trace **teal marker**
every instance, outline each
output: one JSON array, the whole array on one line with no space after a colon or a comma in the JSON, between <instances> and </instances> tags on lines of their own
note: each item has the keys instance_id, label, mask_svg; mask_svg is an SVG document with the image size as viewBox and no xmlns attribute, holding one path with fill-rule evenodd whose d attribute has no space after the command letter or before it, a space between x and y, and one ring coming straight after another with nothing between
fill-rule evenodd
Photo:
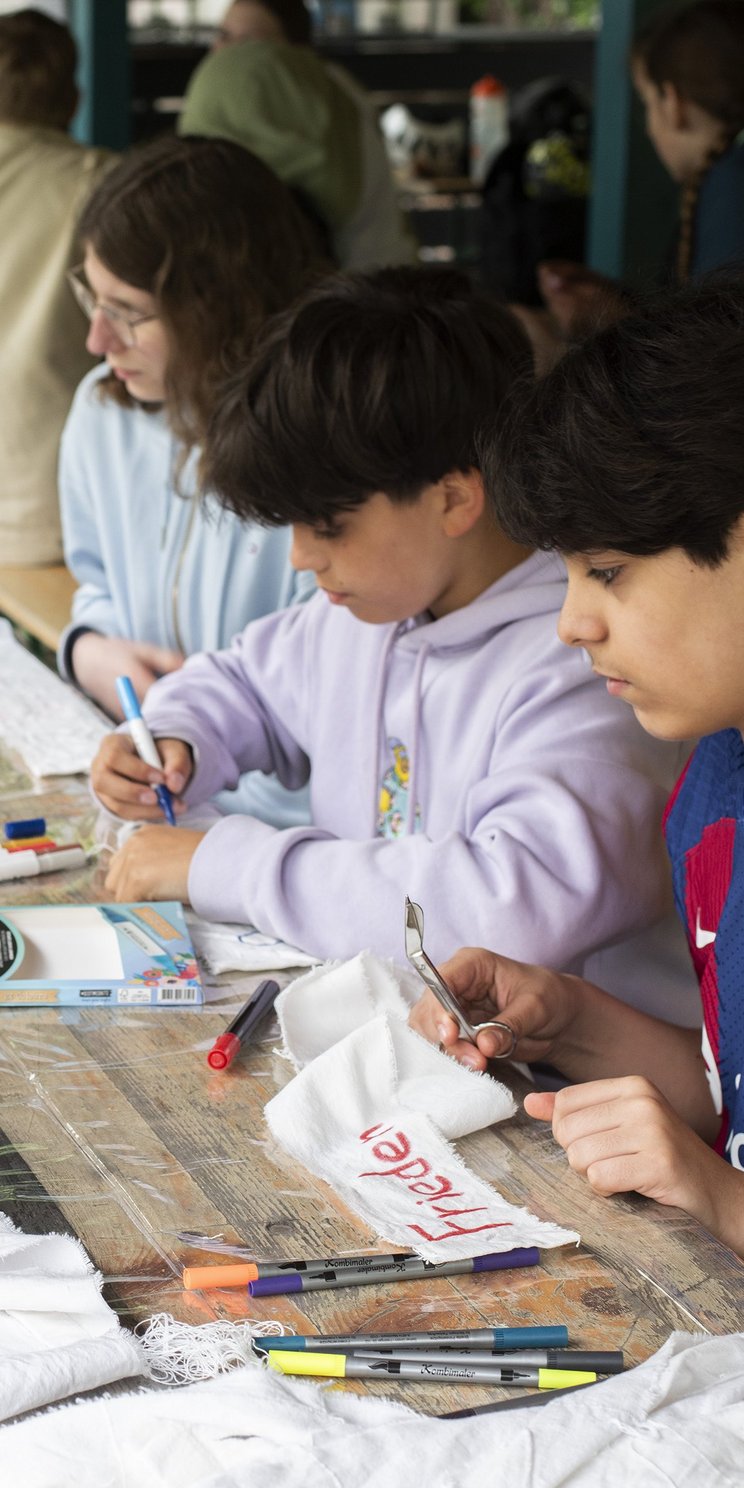
<instances>
[{"instance_id":1,"label":"teal marker","mask_svg":"<svg viewBox=\"0 0 744 1488\"><path fill-rule=\"evenodd\" d=\"M276 1337L255 1338L252 1345L260 1351L285 1350L318 1352L343 1350L419 1348L444 1349L477 1349L486 1351L561 1348L568 1345L568 1329L563 1324L539 1327L507 1327L421 1332L342 1335L291 1335Z\"/></svg>"}]
</instances>

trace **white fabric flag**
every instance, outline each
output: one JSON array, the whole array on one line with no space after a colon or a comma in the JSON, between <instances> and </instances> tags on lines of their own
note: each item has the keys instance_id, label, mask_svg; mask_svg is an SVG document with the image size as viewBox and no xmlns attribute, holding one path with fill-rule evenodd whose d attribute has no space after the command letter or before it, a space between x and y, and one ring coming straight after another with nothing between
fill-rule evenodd
<instances>
[{"instance_id":1,"label":"white fabric flag","mask_svg":"<svg viewBox=\"0 0 744 1488\"><path fill-rule=\"evenodd\" d=\"M494 1188L469 1171L450 1141L515 1114L513 1096L493 1078L468 1070L419 1037L405 1022L409 1004L393 966L365 952L351 961L316 970L292 983L276 1002L287 1053L301 1072L265 1107L270 1131L285 1149L332 1186L348 1206L385 1240L415 1252L427 1261L441 1262L527 1247L550 1247L578 1241L580 1237L508 1203Z\"/></svg>"},{"instance_id":2,"label":"white fabric flag","mask_svg":"<svg viewBox=\"0 0 744 1488\"><path fill-rule=\"evenodd\" d=\"M94 1270L81 1244L73 1238L54 1234L35 1236L19 1232L7 1217L0 1212L0 1420L121 1378L139 1375L143 1367L143 1353L133 1336L120 1327L118 1320L101 1295L101 1277Z\"/></svg>"},{"instance_id":3,"label":"white fabric flag","mask_svg":"<svg viewBox=\"0 0 744 1488\"><path fill-rule=\"evenodd\" d=\"M733 1488L741 1483L744 1457L744 1335L704 1338L677 1333L642 1366L533 1408L461 1420L439 1420L408 1410L400 1401L400 1386L384 1401L277 1375L253 1363L204 1383L181 1388L84 1402L0 1428L0 1482L11 1488L217 1488L337 1488L410 1488L412 1481L447 1488L629 1488Z\"/></svg>"}]
</instances>

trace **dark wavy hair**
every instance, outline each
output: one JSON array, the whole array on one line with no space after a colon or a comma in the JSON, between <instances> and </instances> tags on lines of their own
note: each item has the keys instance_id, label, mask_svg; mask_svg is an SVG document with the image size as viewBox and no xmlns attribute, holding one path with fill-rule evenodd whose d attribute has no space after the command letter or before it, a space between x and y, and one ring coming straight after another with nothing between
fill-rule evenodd
<instances>
[{"instance_id":1,"label":"dark wavy hair","mask_svg":"<svg viewBox=\"0 0 744 1488\"><path fill-rule=\"evenodd\" d=\"M297 296L318 266L311 229L289 191L265 164L244 148L225 140L166 136L131 152L103 178L87 203L80 221L80 238L112 273L129 285L155 295L170 347L166 377L166 406L169 419L185 450L202 441L222 380L246 362L263 321ZM135 402L118 380L110 376L101 383L102 394L128 406Z\"/></svg>"},{"instance_id":2,"label":"dark wavy hair","mask_svg":"<svg viewBox=\"0 0 744 1488\"><path fill-rule=\"evenodd\" d=\"M233 377L217 407L208 429L205 462L210 484L224 505L242 517L273 526L296 522L313 525L332 520L334 513L358 507L381 490L392 500L410 501L449 472L476 466L476 432L517 378L531 375L530 345L514 315L455 271L407 267L329 277L265 328L250 366Z\"/></svg>"},{"instance_id":3,"label":"dark wavy hair","mask_svg":"<svg viewBox=\"0 0 744 1488\"><path fill-rule=\"evenodd\" d=\"M716 568L727 556L730 535L744 508L744 277L713 277L653 298L641 309L568 352L551 373L506 409L482 440L481 469L501 525L512 538L530 546L571 554L615 550L641 556L681 547L696 563Z\"/></svg>"}]
</instances>

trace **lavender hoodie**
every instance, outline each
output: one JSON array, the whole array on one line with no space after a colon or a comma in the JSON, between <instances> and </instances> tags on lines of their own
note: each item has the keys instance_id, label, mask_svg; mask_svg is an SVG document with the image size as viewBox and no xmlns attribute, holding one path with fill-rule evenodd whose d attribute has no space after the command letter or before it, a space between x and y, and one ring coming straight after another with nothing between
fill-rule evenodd
<instances>
[{"instance_id":1,"label":"lavender hoodie","mask_svg":"<svg viewBox=\"0 0 744 1488\"><path fill-rule=\"evenodd\" d=\"M671 912L670 882L660 826L663 804L681 766L681 749L645 735L628 706L610 697L583 655L560 644L555 627L565 591L565 570L555 557L538 553L492 585L467 607L434 621L426 615L398 625L365 624L318 594L307 603L253 622L225 652L198 655L150 688L144 711L154 735L179 737L192 745L197 765L185 799L201 803L253 768L274 772L291 789L310 781L312 825L280 830L243 815L229 816L211 828L193 857L189 881L190 902L206 918L251 923L322 958L351 956L364 946L403 961L403 900L407 893L424 907L428 953L440 961L462 944L485 945L507 955L581 973L628 1001L679 1023L699 1023L699 1000L680 930Z\"/></svg>"}]
</instances>

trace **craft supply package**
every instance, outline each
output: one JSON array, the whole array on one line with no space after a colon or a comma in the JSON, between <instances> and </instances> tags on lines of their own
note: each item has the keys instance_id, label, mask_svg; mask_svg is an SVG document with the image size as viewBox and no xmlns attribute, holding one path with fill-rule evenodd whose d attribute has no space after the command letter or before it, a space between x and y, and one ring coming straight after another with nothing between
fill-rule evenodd
<instances>
[{"instance_id":1,"label":"craft supply package","mask_svg":"<svg viewBox=\"0 0 744 1488\"><path fill-rule=\"evenodd\" d=\"M146 904L72 904L0 906L0 1005L143 1006L156 1007L199 1006L204 1000L194 953L179 902L161 902Z\"/></svg>"}]
</instances>

